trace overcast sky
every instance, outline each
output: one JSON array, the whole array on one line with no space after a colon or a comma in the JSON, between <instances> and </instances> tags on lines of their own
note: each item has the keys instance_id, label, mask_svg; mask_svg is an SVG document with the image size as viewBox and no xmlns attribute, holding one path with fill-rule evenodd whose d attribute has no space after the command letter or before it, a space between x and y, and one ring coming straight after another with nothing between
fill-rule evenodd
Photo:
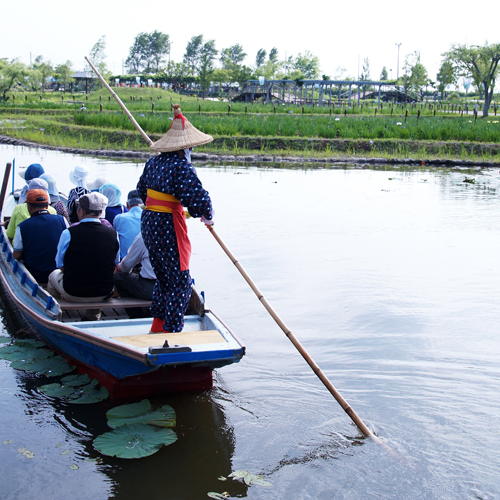
<instances>
[{"instance_id":1,"label":"overcast sky","mask_svg":"<svg viewBox=\"0 0 500 500\"><path fill-rule=\"evenodd\" d=\"M137 33L158 30L168 34L172 42L171 59L181 63L187 42L192 36L202 34L206 40L214 39L218 50L240 43L247 54L245 64L254 66L257 51L263 47L269 54L270 48L277 47L280 59L309 50L320 59L321 73L333 77L338 67L345 68L350 76L357 77L365 57L370 59L371 79L378 80L383 66L396 78L398 59L397 43L401 43L399 59L400 75L406 54L418 50L431 79L435 80L441 61L441 53L449 49L453 43L483 44L500 42L497 18L500 10L498 0L485 0L479 4L464 4L425 0L418 2L369 2L365 0L344 4L330 1L308 2L294 2L278 0L272 2L184 1L177 2L152 0L139 2L116 2L89 0L82 2L41 2L33 0L18 2L3 2L1 14L3 22L0 31L0 58L18 58L26 64L40 54L55 65L71 60L75 70L83 69L85 56L102 35L106 35L106 62L112 73L122 73L122 66Z\"/></svg>"}]
</instances>

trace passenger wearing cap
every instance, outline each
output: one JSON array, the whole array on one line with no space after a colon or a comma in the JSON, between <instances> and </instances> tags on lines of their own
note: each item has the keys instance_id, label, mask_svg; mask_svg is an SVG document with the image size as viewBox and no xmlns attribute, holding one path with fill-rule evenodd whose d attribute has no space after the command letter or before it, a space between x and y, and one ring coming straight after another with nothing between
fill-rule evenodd
<instances>
[{"instance_id":1,"label":"passenger wearing cap","mask_svg":"<svg viewBox=\"0 0 500 500\"><path fill-rule=\"evenodd\" d=\"M26 267L39 284L46 284L50 273L56 269L55 260L58 243L62 232L68 227L68 223L63 216L51 214L48 210L49 195L42 189L30 189L27 194L26 202L30 217L19 224L13 243L13 257L18 260L23 259Z\"/></svg>"},{"instance_id":2,"label":"passenger wearing cap","mask_svg":"<svg viewBox=\"0 0 500 500\"><path fill-rule=\"evenodd\" d=\"M76 186L69 192L67 205L71 223L78 222L78 218L75 203L83 195L90 193L90 191L87 187L87 178L89 174L89 169L84 166L76 166L69 174L70 181Z\"/></svg>"},{"instance_id":3,"label":"passenger wearing cap","mask_svg":"<svg viewBox=\"0 0 500 500\"><path fill-rule=\"evenodd\" d=\"M113 295L114 287L113 273L119 261L119 244L117 234L115 230L100 223L99 218L107 203L106 197L96 192L80 196L76 208L80 224L72 226L63 232L59 241L55 258L57 269L50 274L47 289L56 298L61 297L65 300L72 302L100 302L108 299ZM101 309L87 309L86 316L87 320L96 320L100 318Z\"/></svg>"},{"instance_id":4,"label":"passenger wearing cap","mask_svg":"<svg viewBox=\"0 0 500 500\"><path fill-rule=\"evenodd\" d=\"M213 138L195 128L182 114L179 104L173 105L175 115L168 132L159 140L150 147L160 154L148 160L137 186L138 193L146 206L142 218L141 232L157 279L154 289L150 312L154 318L151 333L164 332L181 332L184 324L184 315L190 300L192 284L189 268L191 246L187 233L185 218L185 208L191 217L201 217L202 222L211 226L213 211L210 197L198 178L195 169L186 159L184 150L193 147L211 142Z\"/></svg>"},{"instance_id":5,"label":"passenger wearing cap","mask_svg":"<svg viewBox=\"0 0 500 500\"><path fill-rule=\"evenodd\" d=\"M105 214L105 218L112 226L116 215L125 213L128 211L126 207L121 204L121 191L116 184L110 183L106 183L99 188L99 192L108 198L108 204L106 208Z\"/></svg>"},{"instance_id":6,"label":"passenger wearing cap","mask_svg":"<svg viewBox=\"0 0 500 500\"><path fill-rule=\"evenodd\" d=\"M18 203L19 204L25 203L28 190L29 190L29 182L33 179L38 178L44 173L44 169L39 163L35 163L28 166L27 170L20 170L19 175L21 177L25 180L26 184L21 191L19 198Z\"/></svg>"},{"instance_id":7,"label":"passenger wearing cap","mask_svg":"<svg viewBox=\"0 0 500 500\"><path fill-rule=\"evenodd\" d=\"M143 203L137 191L133 190L128 193L127 206L128 212L116 215L113 222L113 226L119 235L120 245L120 256L122 260L127 254L129 248L136 236L140 233L141 225L142 208L139 206Z\"/></svg>"},{"instance_id":8,"label":"passenger wearing cap","mask_svg":"<svg viewBox=\"0 0 500 500\"><path fill-rule=\"evenodd\" d=\"M44 174L39 177L46 181L48 185L48 191L50 199L50 206L56 210L57 214L63 216L69 223L69 215L65 204L60 200L59 191L58 191L55 178L49 174Z\"/></svg>"},{"instance_id":9,"label":"passenger wearing cap","mask_svg":"<svg viewBox=\"0 0 500 500\"><path fill-rule=\"evenodd\" d=\"M12 214L6 232L8 238L12 241L16 233L16 229L21 222L29 218L30 216L27 205L25 201L22 203L15 206ZM48 185L46 181L40 178L35 178L28 181L28 186L29 190L34 189L42 189L48 194ZM56 210L52 207L48 206L48 211L52 214L57 214Z\"/></svg>"}]
</instances>

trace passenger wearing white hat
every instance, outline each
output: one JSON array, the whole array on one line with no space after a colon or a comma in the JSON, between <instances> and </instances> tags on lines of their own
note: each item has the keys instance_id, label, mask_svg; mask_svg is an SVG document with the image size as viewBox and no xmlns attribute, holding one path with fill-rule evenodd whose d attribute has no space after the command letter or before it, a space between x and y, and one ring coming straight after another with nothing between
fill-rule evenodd
<instances>
[{"instance_id":1,"label":"passenger wearing white hat","mask_svg":"<svg viewBox=\"0 0 500 500\"><path fill-rule=\"evenodd\" d=\"M60 200L59 191L58 191L55 178L49 174L44 174L39 177L46 181L48 185L48 191L50 198L50 202L49 206L53 207L56 210L57 214L63 216L69 223L69 215L65 204Z\"/></svg>"},{"instance_id":2,"label":"passenger wearing white hat","mask_svg":"<svg viewBox=\"0 0 500 500\"><path fill-rule=\"evenodd\" d=\"M195 128L181 113L180 107L177 103L173 107L175 115L169 130L163 137L150 147L160 154L148 160L136 188L146 207L142 217L141 231L145 245L148 250L152 267L157 277L150 311L154 319L150 333L167 332L181 332L184 324L184 315L190 299L192 283L189 268L191 246L187 233L185 218L185 208L191 217L200 217L205 224L213 224L212 217L213 213L210 196L198 178L195 170L186 158L183 150L210 142L214 139Z\"/></svg>"},{"instance_id":3,"label":"passenger wearing white hat","mask_svg":"<svg viewBox=\"0 0 500 500\"><path fill-rule=\"evenodd\" d=\"M89 169L84 166L76 166L69 174L70 181L76 186L69 192L67 205L71 223L78 222L78 219L75 207L75 202L82 196L86 194L91 193L87 186L87 178L89 174Z\"/></svg>"}]
</instances>

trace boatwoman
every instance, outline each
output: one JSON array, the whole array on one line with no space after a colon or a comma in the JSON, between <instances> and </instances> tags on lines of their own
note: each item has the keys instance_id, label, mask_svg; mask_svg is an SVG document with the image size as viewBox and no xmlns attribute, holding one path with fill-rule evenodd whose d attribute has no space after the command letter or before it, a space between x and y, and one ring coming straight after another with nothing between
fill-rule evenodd
<instances>
[{"instance_id":1,"label":"boatwoman","mask_svg":"<svg viewBox=\"0 0 500 500\"><path fill-rule=\"evenodd\" d=\"M150 333L171 332L181 332L184 324L184 315L190 300L192 283L189 271L189 265L191 246L187 233L185 209L193 217L200 218L207 225L212 225L213 210L209 194L203 187L194 168L186 158L184 150L213 141L213 137L198 130L182 115L180 105L173 104L174 117L169 130L163 137L152 145L151 149L160 154L147 161L142 175L137 185L137 190L145 205L141 221L141 230L144 242L149 252L151 264L157 277L150 311L154 319Z\"/></svg>"}]
</instances>

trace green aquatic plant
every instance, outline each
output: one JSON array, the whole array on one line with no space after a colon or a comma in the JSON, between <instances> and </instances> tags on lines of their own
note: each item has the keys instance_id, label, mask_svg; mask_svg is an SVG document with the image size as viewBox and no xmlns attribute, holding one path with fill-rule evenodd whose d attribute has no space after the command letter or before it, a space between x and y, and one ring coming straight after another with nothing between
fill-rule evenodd
<instances>
[{"instance_id":1,"label":"green aquatic plant","mask_svg":"<svg viewBox=\"0 0 500 500\"><path fill-rule=\"evenodd\" d=\"M105 433L97 437L94 441L94 448L104 455L119 458L132 459L145 457L154 454L163 446L167 446L173 443L177 440L177 436L175 432L170 429L164 428L159 429L146 424L136 424L132 425L122 425L110 432Z\"/></svg>"},{"instance_id":2,"label":"green aquatic plant","mask_svg":"<svg viewBox=\"0 0 500 500\"><path fill-rule=\"evenodd\" d=\"M176 424L176 414L174 409L169 405L164 405L155 410L151 411L151 405L149 400L144 400L139 403L128 404L119 406L108 411L106 415L108 419L108 425L114 429L123 425L143 424L147 424L159 427L174 427Z\"/></svg>"}]
</instances>

